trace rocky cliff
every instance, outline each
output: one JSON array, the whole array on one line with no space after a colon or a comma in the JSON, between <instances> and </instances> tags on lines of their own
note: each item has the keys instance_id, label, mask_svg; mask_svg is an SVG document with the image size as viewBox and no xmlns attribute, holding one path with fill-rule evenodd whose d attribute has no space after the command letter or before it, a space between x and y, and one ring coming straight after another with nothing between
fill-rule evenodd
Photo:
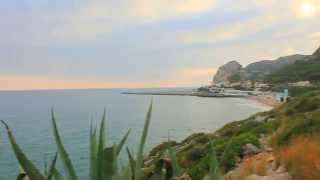
<instances>
[{"instance_id":1,"label":"rocky cliff","mask_svg":"<svg viewBox=\"0 0 320 180\"><path fill-rule=\"evenodd\" d=\"M240 73L242 70L243 69L241 64L240 64L236 61L231 61L220 67L217 72L213 79L213 83L216 84L223 84L227 82L229 82L229 78L235 74Z\"/></svg>"},{"instance_id":2,"label":"rocky cliff","mask_svg":"<svg viewBox=\"0 0 320 180\"><path fill-rule=\"evenodd\" d=\"M237 79L240 80L254 80L259 78L260 77L267 75L276 70L283 68L283 67L294 63L299 60L307 60L312 58L317 52L313 55L300 55L298 54L289 56L281 57L275 60L264 60L252 63L243 68L242 65L235 61L228 62L228 63L220 67L213 79L213 84L227 84L231 83L229 79L234 79L233 76L237 75Z\"/></svg>"},{"instance_id":3,"label":"rocky cliff","mask_svg":"<svg viewBox=\"0 0 320 180\"><path fill-rule=\"evenodd\" d=\"M315 56L320 56L320 47L312 54Z\"/></svg>"}]
</instances>

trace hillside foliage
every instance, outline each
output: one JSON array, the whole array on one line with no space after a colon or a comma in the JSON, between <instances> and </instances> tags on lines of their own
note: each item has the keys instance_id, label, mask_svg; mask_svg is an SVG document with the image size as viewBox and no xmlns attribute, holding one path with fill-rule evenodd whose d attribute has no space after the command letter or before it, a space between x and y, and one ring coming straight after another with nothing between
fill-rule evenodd
<instances>
[{"instance_id":1,"label":"hillside foliage","mask_svg":"<svg viewBox=\"0 0 320 180\"><path fill-rule=\"evenodd\" d=\"M265 81L273 83L280 83L293 82L310 80L311 81L320 81L320 57L318 57L318 58L306 61L307 60L301 60L297 61L294 63L286 66L280 69L275 71L270 74L263 77L262 79Z\"/></svg>"}]
</instances>

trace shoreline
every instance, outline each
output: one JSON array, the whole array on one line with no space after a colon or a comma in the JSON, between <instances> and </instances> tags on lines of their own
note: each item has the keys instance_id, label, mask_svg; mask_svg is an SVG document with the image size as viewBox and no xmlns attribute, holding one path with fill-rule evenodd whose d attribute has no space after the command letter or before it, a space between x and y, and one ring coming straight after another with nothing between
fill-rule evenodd
<instances>
[{"instance_id":1,"label":"shoreline","mask_svg":"<svg viewBox=\"0 0 320 180\"><path fill-rule=\"evenodd\" d=\"M262 95L264 96L250 96L246 97L246 99L254 101L262 104L265 105L269 106L273 108L277 107L282 104L272 96L268 96Z\"/></svg>"},{"instance_id":2,"label":"shoreline","mask_svg":"<svg viewBox=\"0 0 320 180\"><path fill-rule=\"evenodd\" d=\"M260 95L256 96L252 95L246 96L213 96L198 94L191 92L123 92L120 94L131 95L148 95L167 96L194 96L199 97L218 98L224 98L222 97L229 98L242 98L254 101L264 105L269 106L273 108L277 107L282 104L273 96L269 95Z\"/></svg>"}]
</instances>

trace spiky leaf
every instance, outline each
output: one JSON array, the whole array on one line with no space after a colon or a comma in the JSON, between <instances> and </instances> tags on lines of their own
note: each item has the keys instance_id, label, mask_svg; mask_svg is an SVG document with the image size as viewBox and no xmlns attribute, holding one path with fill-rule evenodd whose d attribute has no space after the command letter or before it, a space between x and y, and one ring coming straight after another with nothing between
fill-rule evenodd
<instances>
[{"instance_id":1,"label":"spiky leaf","mask_svg":"<svg viewBox=\"0 0 320 180\"><path fill-rule=\"evenodd\" d=\"M104 153L103 153L106 141L105 143L105 123L106 115L106 111L104 108L104 110L100 126L99 137L98 151L97 158L97 168L98 180L103 180L103 169L104 169L103 165Z\"/></svg>"},{"instance_id":2,"label":"spiky leaf","mask_svg":"<svg viewBox=\"0 0 320 180\"><path fill-rule=\"evenodd\" d=\"M210 140L209 149L210 149L209 154L210 152L209 156L210 164L209 163L210 168L209 173L210 180L219 180L219 165L216 152L214 146L212 142Z\"/></svg>"},{"instance_id":3,"label":"spiky leaf","mask_svg":"<svg viewBox=\"0 0 320 180\"><path fill-rule=\"evenodd\" d=\"M17 143L8 125L2 120L1 121L5 126L9 139L10 142L15 155L19 163L23 169L30 179L35 180L45 180L45 177L27 157Z\"/></svg>"},{"instance_id":4,"label":"spiky leaf","mask_svg":"<svg viewBox=\"0 0 320 180\"><path fill-rule=\"evenodd\" d=\"M116 174L116 163L117 165L116 156L116 149L114 145L113 147L109 147L105 148L103 154L104 152L103 168L104 166L103 175L103 179L106 180L111 180Z\"/></svg>"},{"instance_id":5,"label":"spiky leaf","mask_svg":"<svg viewBox=\"0 0 320 180\"><path fill-rule=\"evenodd\" d=\"M135 180L139 180L142 179L142 169L141 171L143 160L143 154L144 148L146 141L150 124L152 111L152 101L151 101L148 112L146 116L143 132L140 141L140 143L137 154L135 170Z\"/></svg>"},{"instance_id":6,"label":"spiky leaf","mask_svg":"<svg viewBox=\"0 0 320 180\"><path fill-rule=\"evenodd\" d=\"M171 161L172 164L173 174L176 178L177 177L181 175L180 172L180 168L178 164L176 153L175 149L172 147L170 142L168 142L168 149L169 157Z\"/></svg>"},{"instance_id":7,"label":"spiky leaf","mask_svg":"<svg viewBox=\"0 0 320 180\"><path fill-rule=\"evenodd\" d=\"M118 145L116 151L116 153L118 156L121 151L130 133L131 129L129 129Z\"/></svg>"},{"instance_id":8,"label":"spiky leaf","mask_svg":"<svg viewBox=\"0 0 320 180\"><path fill-rule=\"evenodd\" d=\"M54 168L53 172L53 176L55 180L64 180L64 179L61 173L55 168Z\"/></svg>"},{"instance_id":9,"label":"spiky leaf","mask_svg":"<svg viewBox=\"0 0 320 180\"><path fill-rule=\"evenodd\" d=\"M76 180L77 178L74 168L67 152L65 149L58 131L58 129L55 118L53 108L51 111L52 121L54 136L55 141L57 146L58 152L60 156L60 158L62 162L65 172L69 180Z\"/></svg>"},{"instance_id":10,"label":"spiky leaf","mask_svg":"<svg viewBox=\"0 0 320 180\"><path fill-rule=\"evenodd\" d=\"M55 168L58 155L57 153L56 153L52 162L50 168L48 175L47 180L52 180L54 172L54 170Z\"/></svg>"},{"instance_id":11,"label":"spiky leaf","mask_svg":"<svg viewBox=\"0 0 320 180\"><path fill-rule=\"evenodd\" d=\"M136 167L135 163L136 164L131 152L130 151L128 147L126 149L128 155L130 168L131 169L131 173L134 178L135 169L135 165Z\"/></svg>"},{"instance_id":12,"label":"spiky leaf","mask_svg":"<svg viewBox=\"0 0 320 180\"><path fill-rule=\"evenodd\" d=\"M91 121L90 132L90 180L96 180L98 179L97 164L97 151L96 132L96 128L94 129L93 130L92 123Z\"/></svg>"}]
</instances>

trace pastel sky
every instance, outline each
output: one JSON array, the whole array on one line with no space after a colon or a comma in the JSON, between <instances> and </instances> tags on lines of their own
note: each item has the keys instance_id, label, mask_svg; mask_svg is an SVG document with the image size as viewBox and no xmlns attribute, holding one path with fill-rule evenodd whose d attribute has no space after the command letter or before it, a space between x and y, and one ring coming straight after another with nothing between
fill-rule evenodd
<instances>
[{"instance_id":1,"label":"pastel sky","mask_svg":"<svg viewBox=\"0 0 320 180\"><path fill-rule=\"evenodd\" d=\"M0 90L47 89L102 88L131 87L161 87L194 86L209 84L213 75L219 66L231 60L236 60L244 65L258 60L271 59L292 54L310 54L320 46L320 0L144 0L0 0Z\"/></svg>"}]
</instances>

